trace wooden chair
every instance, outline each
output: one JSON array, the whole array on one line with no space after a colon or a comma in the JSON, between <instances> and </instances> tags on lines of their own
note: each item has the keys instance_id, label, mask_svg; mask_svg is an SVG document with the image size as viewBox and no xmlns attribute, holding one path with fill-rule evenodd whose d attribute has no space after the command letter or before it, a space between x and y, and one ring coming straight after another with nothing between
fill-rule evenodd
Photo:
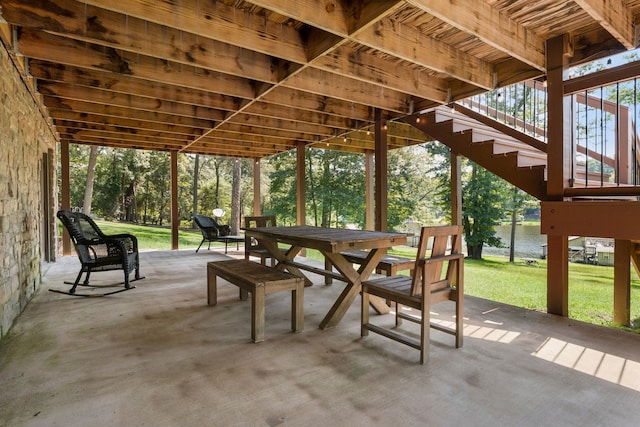
<instances>
[{"instance_id":1,"label":"wooden chair","mask_svg":"<svg viewBox=\"0 0 640 427\"><path fill-rule=\"evenodd\" d=\"M245 236L245 260L249 260L251 256L260 258L260 262L262 265L266 265L266 259L271 258L271 266L275 266L275 261L266 249L261 246L257 241L249 236ZM276 217L272 215L270 216L245 216L244 221L244 228L269 227L276 226Z\"/></svg>"},{"instance_id":2,"label":"wooden chair","mask_svg":"<svg viewBox=\"0 0 640 427\"><path fill-rule=\"evenodd\" d=\"M462 346L463 338L463 272L464 256L461 252L462 226L422 227L414 269L413 277L397 275L373 279L362 283L362 293L361 337L367 336L369 330L419 350L420 350L420 364L427 362L429 357L429 339L430 327L454 335L457 348ZM396 328L392 330L369 323L369 295L374 295L396 303ZM455 329L430 322L430 306L448 300L455 300ZM420 340L411 337L398 329L403 318L420 324ZM419 311L420 317L410 315L402 311L403 305ZM430 239L434 239L430 256L426 256L427 247Z\"/></svg>"}]
</instances>

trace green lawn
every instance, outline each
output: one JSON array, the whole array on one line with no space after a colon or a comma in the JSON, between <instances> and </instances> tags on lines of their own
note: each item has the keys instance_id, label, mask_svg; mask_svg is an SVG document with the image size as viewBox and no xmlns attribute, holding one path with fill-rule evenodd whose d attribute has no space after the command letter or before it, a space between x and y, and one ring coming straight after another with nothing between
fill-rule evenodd
<instances>
[{"instance_id":1,"label":"green lawn","mask_svg":"<svg viewBox=\"0 0 640 427\"><path fill-rule=\"evenodd\" d=\"M145 226L97 220L96 222L102 231L106 234L130 233L136 236L140 250L171 250L171 231L169 228L154 226ZM178 239L180 249L191 248L197 248L202 239L202 235L199 231L185 230L179 230ZM217 245L224 246L223 242L213 242L212 246Z\"/></svg>"},{"instance_id":2,"label":"green lawn","mask_svg":"<svg viewBox=\"0 0 640 427\"><path fill-rule=\"evenodd\" d=\"M546 261L540 260L538 266L528 266L523 263L510 264L507 258L486 256L484 261L465 259L465 293L471 295L529 309L546 311ZM571 318L591 323L612 327L613 301L613 268L609 267L570 263L569 269L569 312ZM102 221L95 221L106 234L127 233L133 234L138 238L140 250L171 250L171 231L167 228L151 226L142 226ZM631 310L632 328L624 328L640 334L640 279L632 269ZM179 230L179 245L181 249L197 247L201 240L200 231ZM397 255L411 257L415 256L415 248L401 247L390 251ZM307 250L307 257L321 260L321 254L315 251ZM224 243L216 242L211 244L222 246Z\"/></svg>"}]
</instances>

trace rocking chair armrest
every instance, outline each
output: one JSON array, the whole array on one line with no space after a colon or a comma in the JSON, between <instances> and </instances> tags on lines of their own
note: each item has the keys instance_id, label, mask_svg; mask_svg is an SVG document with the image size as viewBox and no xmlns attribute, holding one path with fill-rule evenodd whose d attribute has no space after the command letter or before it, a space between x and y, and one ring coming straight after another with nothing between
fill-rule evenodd
<instances>
[{"instance_id":1,"label":"rocking chair armrest","mask_svg":"<svg viewBox=\"0 0 640 427\"><path fill-rule=\"evenodd\" d=\"M122 239L126 240L129 239L132 243L133 248L134 252L137 252L138 248L138 243L137 239L134 235L126 233L122 233L124 234L119 234L109 235L105 237L108 238Z\"/></svg>"}]
</instances>

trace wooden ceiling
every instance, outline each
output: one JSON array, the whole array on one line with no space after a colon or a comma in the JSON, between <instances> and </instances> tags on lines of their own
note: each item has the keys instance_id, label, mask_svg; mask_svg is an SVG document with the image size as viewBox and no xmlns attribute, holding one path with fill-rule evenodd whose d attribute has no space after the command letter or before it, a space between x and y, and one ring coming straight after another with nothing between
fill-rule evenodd
<instances>
[{"instance_id":1,"label":"wooden ceiling","mask_svg":"<svg viewBox=\"0 0 640 427\"><path fill-rule=\"evenodd\" d=\"M448 0L314 0L215 1L211 0L0 0L0 38L11 52L61 140L74 143L239 157L261 158L294 148L298 144L357 152L373 149L374 110L379 109L387 120L390 149L423 142L424 135L396 118L498 87L545 75L545 41L566 34L568 61L578 63L636 47L635 26L640 10L640 0Z\"/></svg>"}]
</instances>

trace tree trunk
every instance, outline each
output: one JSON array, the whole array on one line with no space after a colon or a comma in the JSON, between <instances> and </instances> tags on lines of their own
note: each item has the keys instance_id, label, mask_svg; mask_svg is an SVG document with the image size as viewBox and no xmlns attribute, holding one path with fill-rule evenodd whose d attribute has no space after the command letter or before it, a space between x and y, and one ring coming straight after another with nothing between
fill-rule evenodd
<instances>
[{"instance_id":1,"label":"tree trunk","mask_svg":"<svg viewBox=\"0 0 640 427\"><path fill-rule=\"evenodd\" d=\"M231 212L230 224L231 230L231 234L235 235L239 234L240 224L241 187L241 177L242 165L240 159L236 159L233 166L232 187Z\"/></svg>"},{"instance_id":2,"label":"tree trunk","mask_svg":"<svg viewBox=\"0 0 640 427\"><path fill-rule=\"evenodd\" d=\"M95 168L97 160L98 152L98 146L91 146L89 155L88 168L85 189L83 205L83 212L88 215L92 214L91 213L92 203L92 198L95 176Z\"/></svg>"}]
</instances>

